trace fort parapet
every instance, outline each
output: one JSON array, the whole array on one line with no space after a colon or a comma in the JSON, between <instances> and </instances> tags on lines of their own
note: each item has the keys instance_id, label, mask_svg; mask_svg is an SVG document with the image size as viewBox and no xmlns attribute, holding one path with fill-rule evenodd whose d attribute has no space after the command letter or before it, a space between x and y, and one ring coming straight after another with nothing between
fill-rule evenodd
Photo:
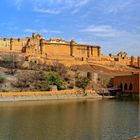
<instances>
[{"instance_id":1,"label":"fort parapet","mask_svg":"<svg viewBox=\"0 0 140 140\"><path fill-rule=\"evenodd\" d=\"M89 58L100 57L101 53L100 46L88 45L83 44L79 44L72 40L73 41L65 41L64 39L58 38L54 38L46 40L39 34L34 34L33 32L32 37L22 38L1 38L0 41L0 51L13 52L17 52L26 54L27 57L45 57L50 58L67 57L71 57L85 59Z\"/></svg>"},{"instance_id":2,"label":"fort parapet","mask_svg":"<svg viewBox=\"0 0 140 140\"><path fill-rule=\"evenodd\" d=\"M106 56L101 54L101 47L97 45L93 45L81 44L78 43L73 40L69 41L67 41L61 38L56 38L44 39L42 35L33 33L31 37L21 38L0 38L0 52L8 52L20 53L24 55L25 56L25 60L40 63L44 63L49 60L65 60L68 62L66 62L67 64L70 59L69 64L76 63L74 62L79 63L78 62L74 60L78 60L88 62L93 62L106 65L107 64L115 64L128 65L134 67L140 67L140 57L136 58L132 57L128 57L127 53L125 52L120 52L116 55L115 56L110 54L111 55Z\"/></svg>"}]
</instances>

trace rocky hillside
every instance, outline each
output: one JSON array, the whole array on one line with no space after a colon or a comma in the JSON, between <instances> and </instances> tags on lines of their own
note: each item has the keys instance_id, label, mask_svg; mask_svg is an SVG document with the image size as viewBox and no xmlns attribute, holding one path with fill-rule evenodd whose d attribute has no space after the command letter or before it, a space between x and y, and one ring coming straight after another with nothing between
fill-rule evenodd
<instances>
[{"instance_id":1,"label":"rocky hillside","mask_svg":"<svg viewBox=\"0 0 140 140\"><path fill-rule=\"evenodd\" d=\"M73 65L69 67L67 67L63 64L58 63L60 62L55 61L50 64L51 63L45 64L40 64L30 63L26 61L21 57L15 56L16 55L12 56L3 55L0 59L0 91L26 91L47 90L64 89L68 89L77 88L76 83L81 77L85 77L89 78L91 78L87 88L90 88L99 89L99 88L111 86L111 78L117 75L125 74L129 74L133 72L140 72L140 69L137 69L126 66L120 65L104 65L91 63L87 63L82 65ZM51 83L53 86L50 87L48 80L48 75L49 75L52 74L51 76L56 80L56 83ZM94 75L93 77L88 77L88 72L90 76L92 76L90 74Z\"/></svg>"}]
</instances>

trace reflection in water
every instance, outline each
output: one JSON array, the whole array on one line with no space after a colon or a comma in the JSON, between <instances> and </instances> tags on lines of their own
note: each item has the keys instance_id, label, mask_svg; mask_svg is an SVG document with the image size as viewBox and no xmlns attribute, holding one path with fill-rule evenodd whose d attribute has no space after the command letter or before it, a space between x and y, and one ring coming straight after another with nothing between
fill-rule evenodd
<instances>
[{"instance_id":1,"label":"reflection in water","mask_svg":"<svg viewBox=\"0 0 140 140\"><path fill-rule=\"evenodd\" d=\"M0 103L0 140L127 140L131 137L139 134L139 106L138 102L123 101L111 100L87 100L85 101L72 101L64 102L66 101L38 102L32 102L10 103Z\"/></svg>"}]
</instances>

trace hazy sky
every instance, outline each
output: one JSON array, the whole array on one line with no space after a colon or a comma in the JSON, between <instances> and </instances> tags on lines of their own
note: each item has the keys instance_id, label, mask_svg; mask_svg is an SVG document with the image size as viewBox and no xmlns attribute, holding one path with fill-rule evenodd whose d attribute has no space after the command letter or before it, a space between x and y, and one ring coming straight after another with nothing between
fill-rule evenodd
<instances>
[{"instance_id":1,"label":"hazy sky","mask_svg":"<svg viewBox=\"0 0 140 140\"><path fill-rule=\"evenodd\" d=\"M82 43L95 44L101 45L103 49L103 53L116 53L119 51L125 51L132 55L140 55L140 0L1 0L0 5L0 37L20 37L29 36L33 32L38 32L44 34L45 38L56 37L61 37L67 40L73 39L77 41Z\"/></svg>"}]
</instances>

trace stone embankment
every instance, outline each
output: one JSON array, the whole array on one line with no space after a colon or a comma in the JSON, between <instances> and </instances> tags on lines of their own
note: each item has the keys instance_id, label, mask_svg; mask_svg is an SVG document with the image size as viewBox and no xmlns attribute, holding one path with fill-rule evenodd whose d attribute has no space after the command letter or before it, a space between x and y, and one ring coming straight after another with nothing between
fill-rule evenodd
<instances>
[{"instance_id":1,"label":"stone embankment","mask_svg":"<svg viewBox=\"0 0 140 140\"><path fill-rule=\"evenodd\" d=\"M62 91L57 91L41 92L0 92L0 102L5 101L21 101L38 100L56 100L73 99L86 99L93 98L91 99L96 98L102 98L102 96L99 96L95 91L91 90L86 91L87 95L86 96L81 92L83 91L77 90L64 90Z\"/></svg>"}]
</instances>

